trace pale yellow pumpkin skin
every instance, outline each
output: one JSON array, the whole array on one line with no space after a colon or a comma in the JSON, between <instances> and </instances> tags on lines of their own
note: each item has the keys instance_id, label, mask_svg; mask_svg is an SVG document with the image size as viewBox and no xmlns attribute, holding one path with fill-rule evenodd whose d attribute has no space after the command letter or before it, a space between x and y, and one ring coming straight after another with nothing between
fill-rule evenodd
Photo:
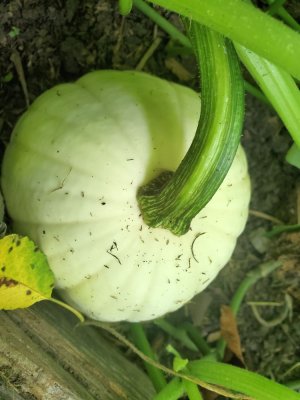
<instances>
[{"instance_id":1,"label":"pale yellow pumpkin skin","mask_svg":"<svg viewBox=\"0 0 300 400\"><path fill-rule=\"evenodd\" d=\"M86 75L75 83L60 85L48 91L38 98L17 124L5 154L2 171L2 185L8 211L14 222L14 229L36 241L47 256L56 278L56 286L67 301L91 318L107 321L139 321L152 319L179 308L207 286L231 257L237 238L244 228L247 219L250 194L250 186L245 155L240 146L230 171L218 191L204 209L195 217L187 234L178 237L166 230L149 228L143 221L135 198L138 188L155 177L163 170L175 171L194 138L200 111L200 98L194 91L143 73L133 72L98 71Z\"/></svg>"}]
</instances>

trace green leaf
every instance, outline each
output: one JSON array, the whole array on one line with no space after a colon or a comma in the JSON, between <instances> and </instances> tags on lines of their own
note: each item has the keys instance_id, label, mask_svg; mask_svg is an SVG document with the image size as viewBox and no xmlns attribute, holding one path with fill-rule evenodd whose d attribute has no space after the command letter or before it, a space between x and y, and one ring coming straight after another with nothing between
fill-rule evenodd
<instances>
[{"instance_id":1,"label":"green leaf","mask_svg":"<svg viewBox=\"0 0 300 400\"><path fill-rule=\"evenodd\" d=\"M292 165L300 169L300 151L299 147L297 147L296 143L294 143L289 150L286 156L286 161L290 163Z\"/></svg>"},{"instance_id":2,"label":"green leaf","mask_svg":"<svg viewBox=\"0 0 300 400\"><path fill-rule=\"evenodd\" d=\"M6 75L1 78L1 81L5 83L6 83L10 82L13 78L13 76L12 72L8 72Z\"/></svg>"},{"instance_id":3,"label":"green leaf","mask_svg":"<svg viewBox=\"0 0 300 400\"><path fill-rule=\"evenodd\" d=\"M28 237L22 237L16 234L11 234L0 240L0 309L10 310L18 308L23 308L28 307L36 302L50 298L54 284L54 276L49 267L46 257Z\"/></svg>"},{"instance_id":4,"label":"green leaf","mask_svg":"<svg viewBox=\"0 0 300 400\"><path fill-rule=\"evenodd\" d=\"M183 359L178 357L174 357L173 363L173 367L174 371L178 372L182 370L186 367L189 362L189 360L187 359Z\"/></svg>"},{"instance_id":5,"label":"green leaf","mask_svg":"<svg viewBox=\"0 0 300 400\"><path fill-rule=\"evenodd\" d=\"M14 25L8 34L11 37L9 38L14 38L18 36L20 33L20 29L17 27L15 26Z\"/></svg>"},{"instance_id":6,"label":"green leaf","mask_svg":"<svg viewBox=\"0 0 300 400\"><path fill-rule=\"evenodd\" d=\"M119 0L119 10L120 14L124 16L128 15L131 11L132 7L132 0Z\"/></svg>"},{"instance_id":7,"label":"green leaf","mask_svg":"<svg viewBox=\"0 0 300 400\"><path fill-rule=\"evenodd\" d=\"M204 360L197 360L189 363L189 370L192 374L208 383L226 388L243 394L257 400L300 400L300 394L293 391L283 385L282 385L253 372L249 371L230 365L219 362Z\"/></svg>"},{"instance_id":8,"label":"green leaf","mask_svg":"<svg viewBox=\"0 0 300 400\"><path fill-rule=\"evenodd\" d=\"M166 350L170 353L174 355L173 364L173 368L175 372L178 372L184 369L187 365L189 361L188 359L183 359L178 351L170 344L168 344L166 348Z\"/></svg>"}]
</instances>

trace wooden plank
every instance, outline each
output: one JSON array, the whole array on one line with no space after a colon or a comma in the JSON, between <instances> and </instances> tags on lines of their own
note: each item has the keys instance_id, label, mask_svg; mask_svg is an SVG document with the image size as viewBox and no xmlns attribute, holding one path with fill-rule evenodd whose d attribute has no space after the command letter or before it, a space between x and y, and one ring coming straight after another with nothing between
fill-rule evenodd
<instances>
[{"instance_id":1,"label":"wooden plank","mask_svg":"<svg viewBox=\"0 0 300 400\"><path fill-rule=\"evenodd\" d=\"M0 400L21 399L62 400L120 400L124 399L133 400L143 400L152 399L154 395L154 389L147 376L133 364L124 357L118 349L100 335L99 331L91 327L84 327L76 328L77 320L68 312L49 302L42 302L28 309L5 312L0 312Z\"/></svg>"}]
</instances>

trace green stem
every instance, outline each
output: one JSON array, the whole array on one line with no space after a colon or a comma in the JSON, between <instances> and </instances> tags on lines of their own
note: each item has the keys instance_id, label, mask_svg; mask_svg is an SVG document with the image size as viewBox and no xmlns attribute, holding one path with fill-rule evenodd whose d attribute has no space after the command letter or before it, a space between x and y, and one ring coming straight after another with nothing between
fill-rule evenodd
<instances>
[{"instance_id":1,"label":"green stem","mask_svg":"<svg viewBox=\"0 0 300 400\"><path fill-rule=\"evenodd\" d=\"M242 0L184 0L151 0L152 3L159 5L209 27L222 34L280 66L296 78L300 79L300 35L274 18Z\"/></svg>"},{"instance_id":2,"label":"green stem","mask_svg":"<svg viewBox=\"0 0 300 400\"><path fill-rule=\"evenodd\" d=\"M296 20L288 13L289 12L282 7L278 10L277 14L284 22L292 28L299 33L300 33L300 26Z\"/></svg>"},{"instance_id":3,"label":"green stem","mask_svg":"<svg viewBox=\"0 0 300 400\"><path fill-rule=\"evenodd\" d=\"M176 400L182 397L185 391L185 389L184 384L182 380L178 378L174 378L169 382L167 386L160 391L156 396L154 396L153 400Z\"/></svg>"},{"instance_id":4,"label":"green stem","mask_svg":"<svg viewBox=\"0 0 300 400\"><path fill-rule=\"evenodd\" d=\"M299 32L300 32L300 26L296 20L291 16L285 8L281 6L276 10L276 14L288 25L295 30ZM268 4L272 6L274 4L275 0L267 0Z\"/></svg>"},{"instance_id":5,"label":"green stem","mask_svg":"<svg viewBox=\"0 0 300 400\"><path fill-rule=\"evenodd\" d=\"M196 384L186 380L183 381L186 393L189 400L203 400L203 398L200 391L199 390L198 386Z\"/></svg>"},{"instance_id":6,"label":"green stem","mask_svg":"<svg viewBox=\"0 0 300 400\"><path fill-rule=\"evenodd\" d=\"M284 232L292 232L299 231L300 229L300 224L294 224L292 225L280 225L274 226L271 230L266 232L265 235L266 237L271 238ZM300 151L298 157L300 158ZM300 167L300 163L298 167L299 169ZM295 166L297 166L296 164Z\"/></svg>"},{"instance_id":7,"label":"green stem","mask_svg":"<svg viewBox=\"0 0 300 400\"><path fill-rule=\"evenodd\" d=\"M213 361L201 360L199 361L193 361L189 363L189 370L196 376L209 383L227 388L246 395L256 400L300 400L300 395L286 387L270 380L260 375L234 366Z\"/></svg>"},{"instance_id":8,"label":"green stem","mask_svg":"<svg viewBox=\"0 0 300 400\"><path fill-rule=\"evenodd\" d=\"M245 90L253 96L260 100L262 102L270 106L270 103L264 94L256 87L248 82L249 81L244 80Z\"/></svg>"},{"instance_id":9,"label":"green stem","mask_svg":"<svg viewBox=\"0 0 300 400\"><path fill-rule=\"evenodd\" d=\"M200 333L198 328L197 328L192 324L187 322L183 324L183 327L197 347L201 352L204 356L209 354L213 351L212 350Z\"/></svg>"},{"instance_id":10,"label":"green stem","mask_svg":"<svg viewBox=\"0 0 300 400\"><path fill-rule=\"evenodd\" d=\"M150 6L142 0L133 0L134 6L142 12L149 18L153 21L166 32L176 41L180 43L185 47L192 48L190 40L173 25L167 20L163 17Z\"/></svg>"},{"instance_id":11,"label":"green stem","mask_svg":"<svg viewBox=\"0 0 300 400\"><path fill-rule=\"evenodd\" d=\"M202 101L200 121L192 144L184 159L174 174L163 174L157 180L141 188L138 194L138 201L145 222L152 227L160 227L168 229L176 235L182 235L189 230L191 221L206 204L217 190L227 173L234 158L239 142L243 123L244 105L244 88L237 58L233 48L229 42L220 35L192 21L188 28L196 52L197 61L201 60L200 67L201 73Z\"/></svg>"},{"instance_id":12,"label":"green stem","mask_svg":"<svg viewBox=\"0 0 300 400\"><path fill-rule=\"evenodd\" d=\"M279 9L283 6L286 1L287 0L274 0L272 4L271 5L268 10L268 14L272 15L277 13Z\"/></svg>"},{"instance_id":13,"label":"green stem","mask_svg":"<svg viewBox=\"0 0 300 400\"><path fill-rule=\"evenodd\" d=\"M260 279L265 277L272 272L278 268L283 264L279 261L273 261L273 260L262 264L258 267L248 273L247 275L241 283L234 295L230 303L230 307L234 315L236 316L240 308L241 304L245 297L249 289ZM220 339L218 343L216 348L219 359L223 359L226 346L226 343L224 339Z\"/></svg>"},{"instance_id":14,"label":"green stem","mask_svg":"<svg viewBox=\"0 0 300 400\"><path fill-rule=\"evenodd\" d=\"M256 268L248 273L246 277L242 282L236 292L231 301L230 306L233 313L236 317L238 311L245 296L250 288L260 279L264 278L277 269L282 266L282 261L276 261L272 260L264 263L260 265Z\"/></svg>"},{"instance_id":15,"label":"green stem","mask_svg":"<svg viewBox=\"0 0 300 400\"><path fill-rule=\"evenodd\" d=\"M46 299L66 309L76 316L79 320L80 322L84 322L85 320L84 316L77 310L71 306L66 303L55 298L51 297L52 298Z\"/></svg>"},{"instance_id":16,"label":"green stem","mask_svg":"<svg viewBox=\"0 0 300 400\"><path fill-rule=\"evenodd\" d=\"M161 318L154 321L154 324L163 330L171 336L182 343L185 347L189 349L189 350L196 351L198 350L196 346L193 342L189 337L184 329L175 327L163 318Z\"/></svg>"},{"instance_id":17,"label":"green stem","mask_svg":"<svg viewBox=\"0 0 300 400\"><path fill-rule=\"evenodd\" d=\"M135 344L145 355L154 360L156 360L156 357L148 341L147 337L145 333L142 325L138 323L132 323L129 325L130 329L131 335ZM166 380L162 371L156 368L150 364L146 362L144 362L145 367L150 378L157 392L161 391L167 384Z\"/></svg>"}]
</instances>

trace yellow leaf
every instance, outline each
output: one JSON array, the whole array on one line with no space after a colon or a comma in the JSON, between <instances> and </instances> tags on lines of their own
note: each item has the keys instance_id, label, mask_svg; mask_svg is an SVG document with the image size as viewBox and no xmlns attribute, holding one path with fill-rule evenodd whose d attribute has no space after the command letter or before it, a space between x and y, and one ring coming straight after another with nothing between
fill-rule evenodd
<instances>
[{"instance_id":1,"label":"yellow leaf","mask_svg":"<svg viewBox=\"0 0 300 400\"><path fill-rule=\"evenodd\" d=\"M28 307L38 301L50 299L54 283L54 276L48 265L46 257L28 237L22 237L16 234L6 236L0 240L0 309L12 310L12 309Z\"/></svg>"}]
</instances>

